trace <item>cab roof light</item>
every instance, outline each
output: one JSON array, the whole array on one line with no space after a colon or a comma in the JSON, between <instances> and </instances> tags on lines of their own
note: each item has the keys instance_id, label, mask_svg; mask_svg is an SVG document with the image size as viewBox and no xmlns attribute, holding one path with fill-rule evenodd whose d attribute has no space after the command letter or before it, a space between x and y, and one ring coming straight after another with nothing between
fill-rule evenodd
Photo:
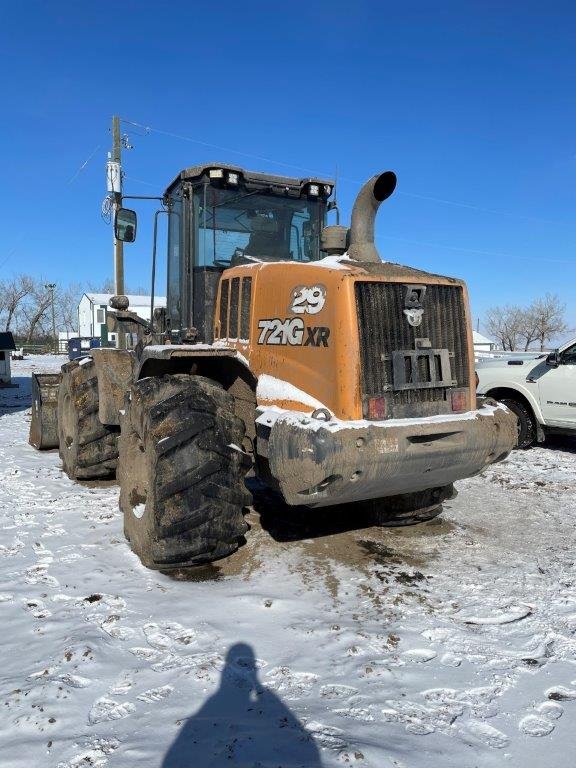
<instances>
[{"instance_id":1,"label":"cab roof light","mask_svg":"<svg viewBox=\"0 0 576 768\"><path fill-rule=\"evenodd\" d=\"M318 184L309 184L308 189L308 194L315 197L319 196L320 192L320 188Z\"/></svg>"},{"instance_id":2,"label":"cab roof light","mask_svg":"<svg viewBox=\"0 0 576 768\"><path fill-rule=\"evenodd\" d=\"M224 177L224 173L223 169L210 169L209 172L209 178L214 179L221 179Z\"/></svg>"},{"instance_id":3,"label":"cab roof light","mask_svg":"<svg viewBox=\"0 0 576 768\"><path fill-rule=\"evenodd\" d=\"M227 176L227 180L228 184L236 186L239 182L239 174L236 172L228 172Z\"/></svg>"}]
</instances>

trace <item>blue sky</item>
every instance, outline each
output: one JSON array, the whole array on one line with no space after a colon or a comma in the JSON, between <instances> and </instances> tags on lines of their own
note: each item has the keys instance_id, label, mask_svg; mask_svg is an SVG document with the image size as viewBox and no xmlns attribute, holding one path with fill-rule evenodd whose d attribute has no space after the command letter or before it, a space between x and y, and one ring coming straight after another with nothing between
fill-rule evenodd
<instances>
[{"instance_id":1,"label":"blue sky","mask_svg":"<svg viewBox=\"0 0 576 768\"><path fill-rule=\"evenodd\" d=\"M158 195L181 168L214 158L263 170L308 175L306 170L339 175L339 202L345 221L360 183L378 170L393 168L400 177L396 194L382 206L376 229L381 257L467 279L475 318L493 304L523 302L550 291L567 303L570 323L576 327L575 189L576 173L576 8L572 3L416 2L392 3L375 0L316 2L133 2L120 2L41 2L3 3L0 12L0 68L2 157L0 271L4 276L23 271L59 281L101 282L112 274L111 230L101 221L100 206L105 193L105 162L112 114L189 140L124 125L134 149L124 155L125 193ZM128 285L149 284L152 203L139 205L139 241L125 248Z\"/></svg>"}]
</instances>

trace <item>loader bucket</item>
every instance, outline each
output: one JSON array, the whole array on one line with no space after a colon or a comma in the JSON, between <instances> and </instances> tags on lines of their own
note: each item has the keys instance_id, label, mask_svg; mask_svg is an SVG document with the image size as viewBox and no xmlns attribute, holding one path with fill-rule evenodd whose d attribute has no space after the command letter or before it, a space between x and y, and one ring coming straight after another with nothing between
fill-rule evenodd
<instances>
[{"instance_id":1,"label":"loader bucket","mask_svg":"<svg viewBox=\"0 0 576 768\"><path fill-rule=\"evenodd\" d=\"M52 374L40 374L32 373L32 414L29 437L29 443L36 448L42 450L54 448L58 448L59 444L58 431L58 417L57 413L58 403L58 391L62 376L60 373Z\"/></svg>"}]
</instances>

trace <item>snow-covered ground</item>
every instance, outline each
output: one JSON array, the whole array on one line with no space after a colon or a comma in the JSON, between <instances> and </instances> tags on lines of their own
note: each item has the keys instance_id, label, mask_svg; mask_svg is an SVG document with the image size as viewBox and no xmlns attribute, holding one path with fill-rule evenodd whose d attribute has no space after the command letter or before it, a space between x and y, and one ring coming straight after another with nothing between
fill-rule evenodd
<instances>
[{"instance_id":1,"label":"snow-covered ground","mask_svg":"<svg viewBox=\"0 0 576 768\"><path fill-rule=\"evenodd\" d=\"M325 509L314 524L276 514L263 502L249 516L248 544L232 558L184 580L145 570L124 541L115 485L73 485L61 471L57 452L37 453L28 444L30 370L53 370L62 360L32 357L12 365L20 389L0 390L0 591L2 672L0 738L1 765L10 768L105 766L116 768L243 766L370 766L376 768L485 768L504 765L541 768L572 765L576 759L576 441L566 441L520 453L478 477L459 484L459 496L447 504L443 518L409 529L352 528L355 523Z\"/></svg>"}]
</instances>

